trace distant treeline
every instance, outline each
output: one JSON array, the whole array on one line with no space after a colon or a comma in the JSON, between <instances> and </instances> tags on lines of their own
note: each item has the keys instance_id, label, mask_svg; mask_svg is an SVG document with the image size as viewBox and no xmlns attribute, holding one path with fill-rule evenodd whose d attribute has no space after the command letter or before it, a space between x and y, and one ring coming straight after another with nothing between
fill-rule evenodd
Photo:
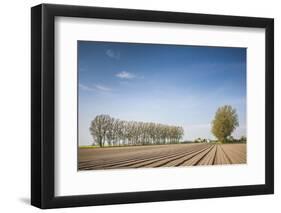
<instances>
[{"instance_id":1,"label":"distant treeline","mask_svg":"<svg viewBox=\"0 0 281 213\"><path fill-rule=\"evenodd\" d=\"M244 136L239 137L241 138L234 138L233 136L229 136L224 142L225 143L245 143L247 142L247 138ZM202 138L197 138L193 141L189 141L189 142L198 143L216 143L221 141L218 140L214 140Z\"/></svg>"},{"instance_id":2,"label":"distant treeline","mask_svg":"<svg viewBox=\"0 0 281 213\"><path fill-rule=\"evenodd\" d=\"M182 138L184 134L183 128L179 126L173 126L150 122L125 121L123 120L113 118L108 115L98 115L92 120L90 128L90 132L94 140L93 145L97 145L101 147L108 146L134 145L162 144L168 144L179 143Z\"/></svg>"}]
</instances>

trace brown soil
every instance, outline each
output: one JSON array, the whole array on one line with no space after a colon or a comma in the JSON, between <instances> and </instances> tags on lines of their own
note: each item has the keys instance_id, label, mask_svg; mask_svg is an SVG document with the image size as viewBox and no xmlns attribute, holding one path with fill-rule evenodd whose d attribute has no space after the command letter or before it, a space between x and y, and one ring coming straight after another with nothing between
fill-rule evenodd
<instances>
[{"instance_id":1,"label":"brown soil","mask_svg":"<svg viewBox=\"0 0 281 213\"><path fill-rule=\"evenodd\" d=\"M175 144L171 145L160 145L142 146L116 147L79 149L78 158L78 170L114 169L127 168L143 168L166 167L188 166L207 165L238 164L246 164L246 144Z\"/></svg>"}]
</instances>

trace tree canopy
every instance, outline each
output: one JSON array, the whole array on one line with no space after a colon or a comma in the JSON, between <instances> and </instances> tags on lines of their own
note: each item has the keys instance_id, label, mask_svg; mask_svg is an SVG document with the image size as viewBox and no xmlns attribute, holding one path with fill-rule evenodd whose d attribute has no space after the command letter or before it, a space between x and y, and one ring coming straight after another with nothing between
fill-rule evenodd
<instances>
[{"instance_id":1,"label":"tree canopy","mask_svg":"<svg viewBox=\"0 0 281 213\"><path fill-rule=\"evenodd\" d=\"M239 126L238 117L237 112L236 114L236 109L229 105L226 105L219 107L216 112L214 120L212 122L212 130L211 130L214 135L219 141L223 143L227 141L227 137L231 136L232 132Z\"/></svg>"}]
</instances>

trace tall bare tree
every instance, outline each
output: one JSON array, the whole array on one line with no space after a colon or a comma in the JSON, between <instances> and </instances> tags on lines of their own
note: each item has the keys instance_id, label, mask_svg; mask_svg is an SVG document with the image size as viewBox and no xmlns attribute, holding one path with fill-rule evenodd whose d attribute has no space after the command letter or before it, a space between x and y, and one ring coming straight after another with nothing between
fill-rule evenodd
<instances>
[{"instance_id":1,"label":"tall bare tree","mask_svg":"<svg viewBox=\"0 0 281 213\"><path fill-rule=\"evenodd\" d=\"M95 117L95 119L91 122L90 131L91 135L92 135L94 140L94 144L96 144L100 146L101 147L103 147L105 143L106 135L108 128L108 120L111 118L107 115L99 115Z\"/></svg>"}]
</instances>

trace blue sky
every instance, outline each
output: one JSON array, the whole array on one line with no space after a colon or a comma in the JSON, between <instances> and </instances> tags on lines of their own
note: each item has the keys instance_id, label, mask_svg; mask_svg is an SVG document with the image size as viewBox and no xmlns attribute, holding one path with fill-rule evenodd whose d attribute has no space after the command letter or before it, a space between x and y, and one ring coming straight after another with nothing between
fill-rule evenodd
<instances>
[{"instance_id":1,"label":"blue sky","mask_svg":"<svg viewBox=\"0 0 281 213\"><path fill-rule=\"evenodd\" d=\"M211 128L210 124L218 107L226 104L231 105L237 110L240 125L233 134L236 138L246 134L246 48L209 47L199 46L124 43L108 42L78 41L79 113L79 145L86 145L91 144L92 140L89 130L90 123L96 115L105 114L124 120L129 120L155 122L166 124L183 126L185 132L184 139L191 140L199 137L212 139Z\"/></svg>"}]
</instances>

